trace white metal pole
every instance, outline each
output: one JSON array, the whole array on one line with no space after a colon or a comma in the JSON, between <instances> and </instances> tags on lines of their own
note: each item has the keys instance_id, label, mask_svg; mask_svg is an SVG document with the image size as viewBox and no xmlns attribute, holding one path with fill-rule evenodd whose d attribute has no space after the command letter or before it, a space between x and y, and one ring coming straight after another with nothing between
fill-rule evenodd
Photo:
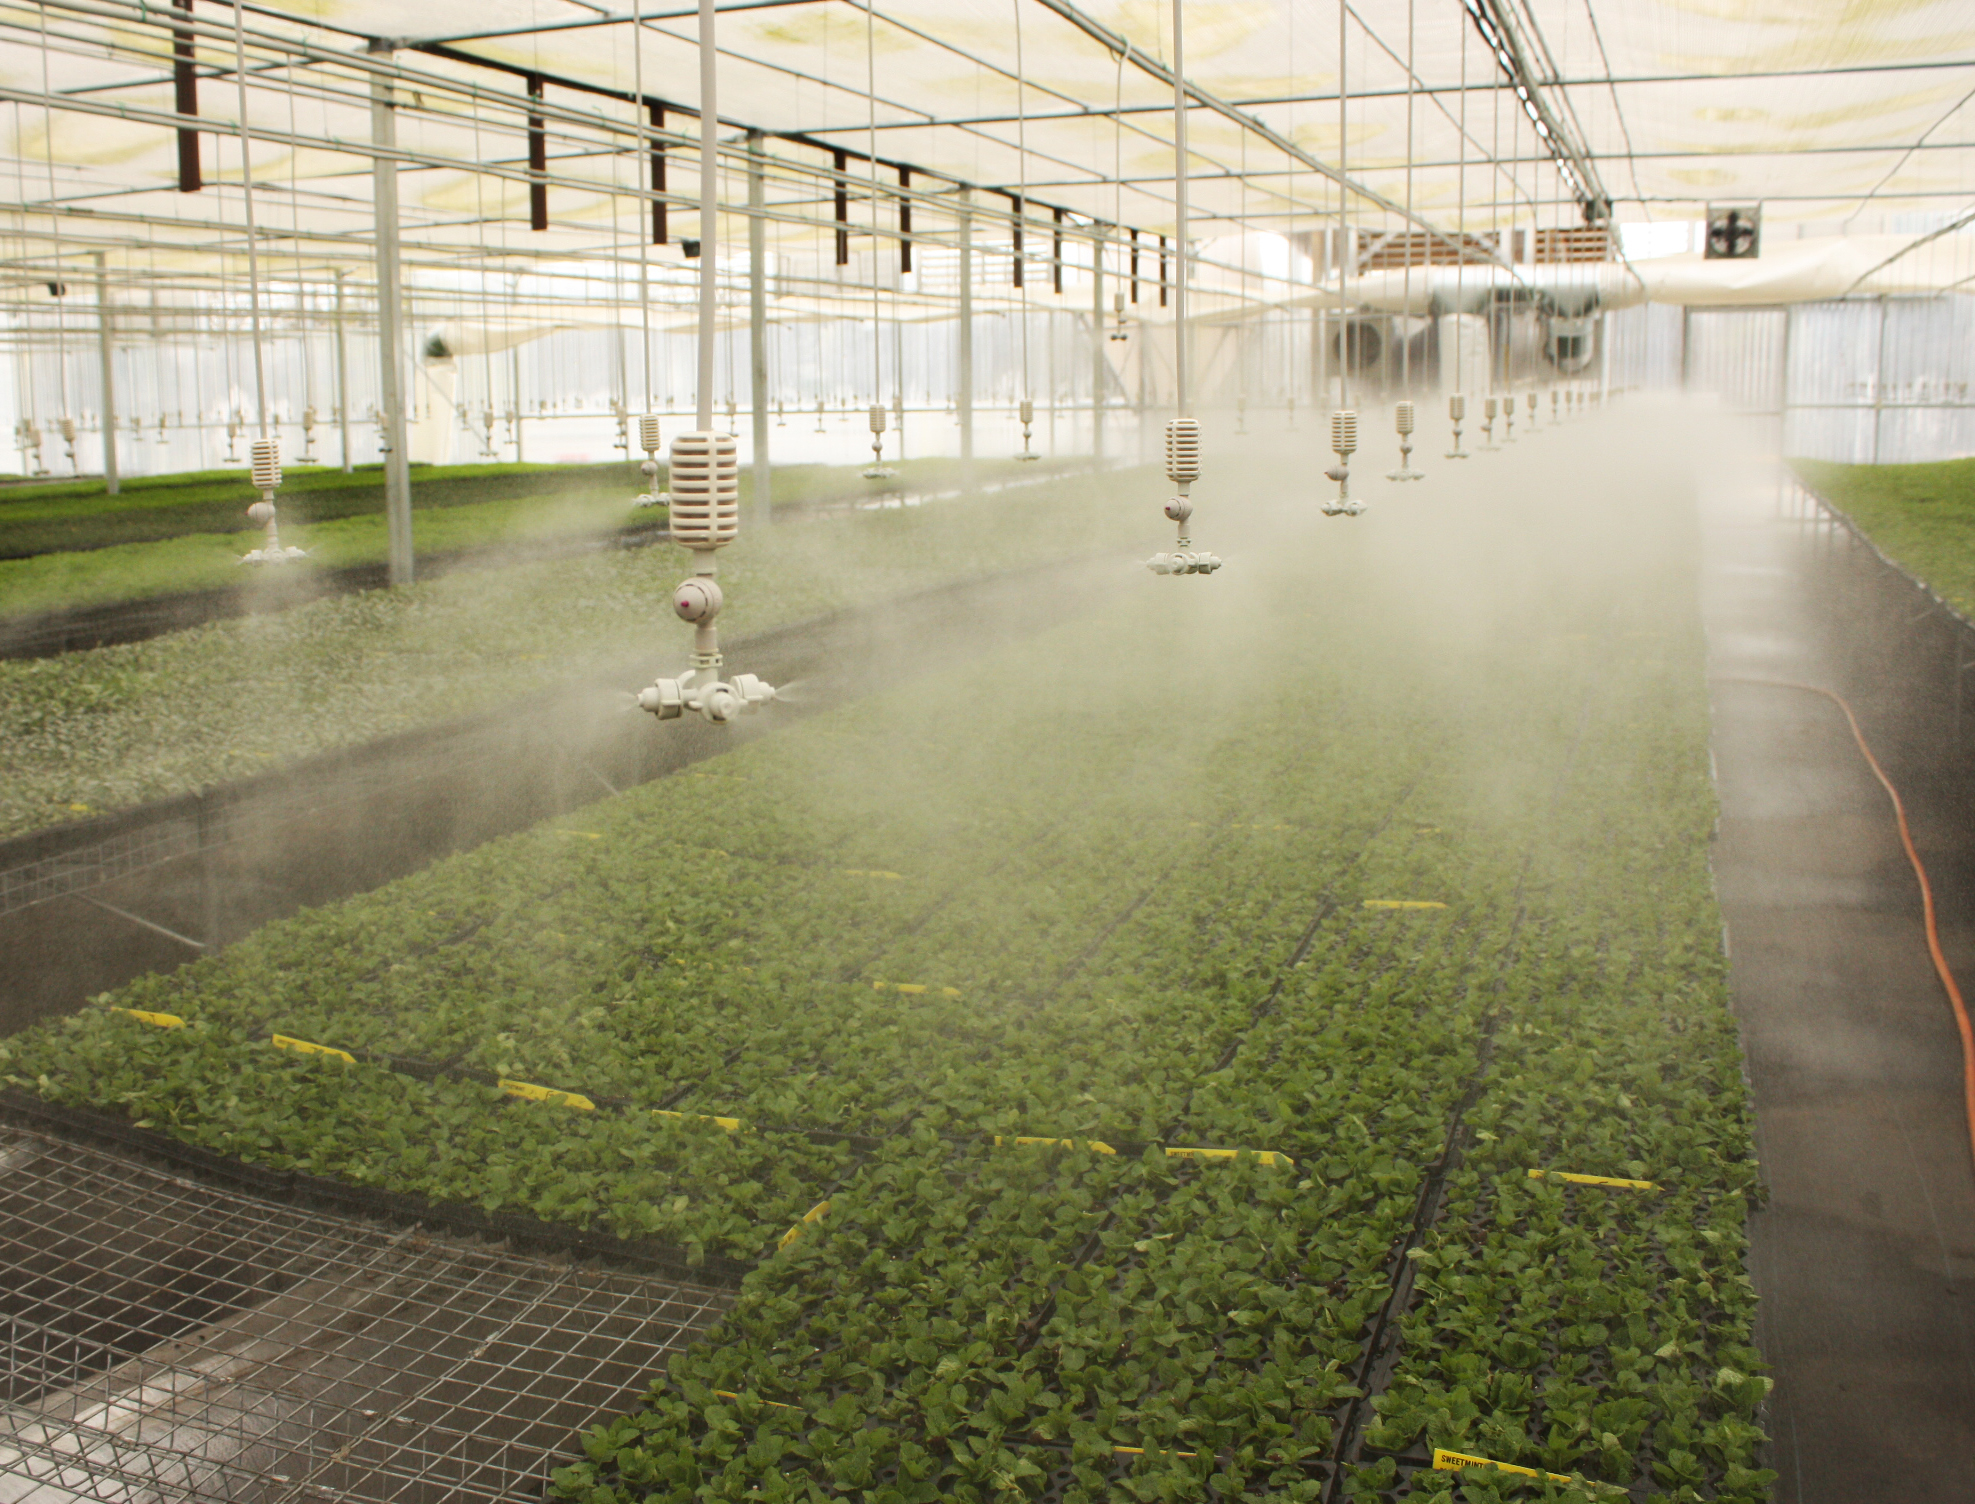
<instances>
[{"instance_id":1,"label":"white metal pole","mask_svg":"<svg viewBox=\"0 0 1975 1504\"><path fill-rule=\"evenodd\" d=\"M1107 372L1103 265L1106 236L1094 232L1092 240L1093 269L1092 312L1092 431L1094 463L1101 465L1104 454L1104 415Z\"/></svg>"},{"instance_id":2,"label":"white metal pole","mask_svg":"<svg viewBox=\"0 0 1975 1504\"><path fill-rule=\"evenodd\" d=\"M342 472L348 474L353 472L353 459L350 434L350 401L346 342L344 269L334 271L334 347L336 367L337 401Z\"/></svg>"},{"instance_id":3,"label":"white metal pole","mask_svg":"<svg viewBox=\"0 0 1975 1504\"><path fill-rule=\"evenodd\" d=\"M748 181L750 282L750 375L753 433L753 524L767 521L772 513L770 441L766 331L765 219L761 212L765 204L764 133L751 129L748 138L750 156Z\"/></svg>"},{"instance_id":4,"label":"white metal pole","mask_svg":"<svg viewBox=\"0 0 1975 1504\"><path fill-rule=\"evenodd\" d=\"M110 305L108 299L105 254L95 251L93 258L95 262L99 320L99 350L101 393L102 444L106 493L115 495L120 492L116 431L117 420L112 362L113 358Z\"/></svg>"},{"instance_id":5,"label":"white metal pole","mask_svg":"<svg viewBox=\"0 0 1975 1504\"><path fill-rule=\"evenodd\" d=\"M959 319L957 365L958 388L957 397L964 485L971 489L973 483L974 433L974 375L971 228L971 189L963 187L960 192L959 237Z\"/></svg>"},{"instance_id":6,"label":"white metal pole","mask_svg":"<svg viewBox=\"0 0 1975 1504\"><path fill-rule=\"evenodd\" d=\"M402 383L402 319L396 162L388 153L395 145L395 105L393 84L385 75L372 76L373 145L382 149L373 157L374 207L379 311L380 393L386 437L386 506L389 541L389 581L394 587L412 583L414 561L406 427Z\"/></svg>"}]
</instances>

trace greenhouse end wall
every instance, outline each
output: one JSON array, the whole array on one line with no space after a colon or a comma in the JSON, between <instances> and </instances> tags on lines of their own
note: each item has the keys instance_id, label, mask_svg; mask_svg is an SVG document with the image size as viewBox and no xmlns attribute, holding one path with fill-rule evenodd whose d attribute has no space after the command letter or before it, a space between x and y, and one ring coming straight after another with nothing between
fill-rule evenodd
<instances>
[{"instance_id":1,"label":"greenhouse end wall","mask_svg":"<svg viewBox=\"0 0 1975 1504\"><path fill-rule=\"evenodd\" d=\"M1789 456L1847 463L1915 463L1975 456L1975 308L1965 296L1951 295L1826 300L1777 308L1695 309L1649 304L1608 314L1612 385L1616 388L1679 389L1713 395L1729 410L1780 421L1780 450Z\"/></svg>"}]
</instances>

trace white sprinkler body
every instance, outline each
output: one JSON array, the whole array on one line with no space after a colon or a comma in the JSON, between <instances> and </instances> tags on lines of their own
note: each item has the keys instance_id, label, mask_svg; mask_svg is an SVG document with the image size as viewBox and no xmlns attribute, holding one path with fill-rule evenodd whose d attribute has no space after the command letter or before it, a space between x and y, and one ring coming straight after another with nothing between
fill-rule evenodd
<instances>
[{"instance_id":1,"label":"white sprinkler body","mask_svg":"<svg viewBox=\"0 0 1975 1504\"><path fill-rule=\"evenodd\" d=\"M1395 404L1395 427L1400 439L1402 461L1398 470L1388 473L1386 479L1397 482L1414 481L1424 478L1422 474L1411 467L1412 439L1416 424L1415 404L1409 400L1401 400Z\"/></svg>"},{"instance_id":2,"label":"white sprinkler body","mask_svg":"<svg viewBox=\"0 0 1975 1504\"><path fill-rule=\"evenodd\" d=\"M1450 459L1464 459L1470 457L1463 447L1462 440L1462 426L1465 415L1465 395L1460 393L1450 394L1448 401L1449 416L1452 424L1454 448L1445 455Z\"/></svg>"},{"instance_id":3,"label":"white sprinkler body","mask_svg":"<svg viewBox=\"0 0 1975 1504\"><path fill-rule=\"evenodd\" d=\"M253 440L250 447L252 484L263 498L249 507L247 514L250 519L265 526L264 546L242 556L240 562L254 565L277 564L304 557L305 549L282 546L279 537L275 496L282 479L278 442L271 438Z\"/></svg>"},{"instance_id":4,"label":"white sprinkler body","mask_svg":"<svg viewBox=\"0 0 1975 1504\"><path fill-rule=\"evenodd\" d=\"M662 446L660 419L655 413L640 416L639 425L640 447L645 451L645 458L640 464L640 471L645 477L645 491L637 496L633 505L640 507L648 507L667 504L670 499L669 494L656 490L656 477L659 468L657 454Z\"/></svg>"},{"instance_id":5,"label":"white sprinkler body","mask_svg":"<svg viewBox=\"0 0 1975 1504\"><path fill-rule=\"evenodd\" d=\"M713 724L725 724L776 699L776 689L750 673L725 679L715 620L725 601L716 578L715 552L737 537L740 511L737 443L732 435L694 431L674 438L671 453L671 531L674 541L695 552L696 572L673 590L671 604L676 615L695 629L691 668L675 678L660 678L637 696L638 705L661 720L680 718L690 710Z\"/></svg>"},{"instance_id":6,"label":"white sprinkler body","mask_svg":"<svg viewBox=\"0 0 1975 1504\"><path fill-rule=\"evenodd\" d=\"M1365 504L1351 497L1349 487L1349 461L1357 446L1357 411L1349 409L1334 410L1331 417L1332 448L1338 456L1338 464L1325 472L1327 478L1337 483L1339 489L1336 497L1326 500L1321 509L1326 516L1356 516L1363 512Z\"/></svg>"},{"instance_id":7,"label":"white sprinkler body","mask_svg":"<svg viewBox=\"0 0 1975 1504\"><path fill-rule=\"evenodd\" d=\"M1164 509L1164 515L1178 525L1177 545L1173 551L1156 554L1146 561L1146 567L1156 574L1173 576L1211 574L1221 567L1222 561L1209 551L1193 550L1187 526L1193 511L1189 488L1200 476L1200 429L1197 421L1190 418L1178 418L1168 422L1166 430L1166 465L1168 477L1177 488L1178 494L1169 500Z\"/></svg>"},{"instance_id":8,"label":"white sprinkler body","mask_svg":"<svg viewBox=\"0 0 1975 1504\"><path fill-rule=\"evenodd\" d=\"M873 462L861 472L864 478L881 479L893 477L897 472L883 463L883 437L887 424L886 410L882 404L873 402L869 409L869 425L872 436L871 444L873 455Z\"/></svg>"},{"instance_id":9,"label":"white sprinkler body","mask_svg":"<svg viewBox=\"0 0 1975 1504\"><path fill-rule=\"evenodd\" d=\"M1029 399L1025 398L1020 401L1018 411L1023 433L1023 449L1015 458L1020 461L1034 461L1040 457L1031 450L1031 432L1034 414L1033 402Z\"/></svg>"},{"instance_id":10,"label":"white sprinkler body","mask_svg":"<svg viewBox=\"0 0 1975 1504\"><path fill-rule=\"evenodd\" d=\"M1484 399L1483 410L1484 416L1483 423L1484 443L1481 447L1485 451L1496 451L1499 447L1493 441L1493 428L1499 406L1497 397L1491 395Z\"/></svg>"},{"instance_id":11,"label":"white sprinkler body","mask_svg":"<svg viewBox=\"0 0 1975 1504\"><path fill-rule=\"evenodd\" d=\"M1126 299L1124 293L1116 293L1113 297L1113 305L1117 324L1109 336L1111 341L1125 341L1129 338L1126 321Z\"/></svg>"},{"instance_id":12,"label":"white sprinkler body","mask_svg":"<svg viewBox=\"0 0 1975 1504\"><path fill-rule=\"evenodd\" d=\"M1532 433L1537 430L1539 397L1537 391L1531 390L1525 394L1529 428Z\"/></svg>"}]
</instances>

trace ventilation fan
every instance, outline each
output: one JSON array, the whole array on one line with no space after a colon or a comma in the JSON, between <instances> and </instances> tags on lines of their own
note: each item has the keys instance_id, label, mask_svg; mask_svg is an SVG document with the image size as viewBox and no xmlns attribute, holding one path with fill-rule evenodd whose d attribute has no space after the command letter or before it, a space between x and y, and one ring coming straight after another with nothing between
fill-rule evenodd
<instances>
[{"instance_id":1,"label":"ventilation fan","mask_svg":"<svg viewBox=\"0 0 1975 1504\"><path fill-rule=\"evenodd\" d=\"M1760 206L1718 207L1711 204L1708 209L1707 230L1704 259L1755 259L1759 256L1760 233Z\"/></svg>"}]
</instances>

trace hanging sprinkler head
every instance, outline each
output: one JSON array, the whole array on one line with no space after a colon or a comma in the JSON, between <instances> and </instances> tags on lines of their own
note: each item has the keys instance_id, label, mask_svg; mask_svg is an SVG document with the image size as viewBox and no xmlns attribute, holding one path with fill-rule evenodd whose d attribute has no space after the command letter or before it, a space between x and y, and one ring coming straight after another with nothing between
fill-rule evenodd
<instances>
[{"instance_id":1,"label":"hanging sprinkler head","mask_svg":"<svg viewBox=\"0 0 1975 1504\"><path fill-rule=\"evenodd\" d=\"M240 562L260 565L282 563L305 556L305 550L293 547L284 548L280 542L275 494L282 480L278 442L271 438L253 440L250 446L252 485L261 493L261 500L249 507L247 513L250 519L265 526L265 540L263 546L242 556Z\"/></svg>"},{"instance_id":2,"label":"hanging sprinkler head","mask_svg":"<svg viewBox=\"0 0 1975 1504\"><path fill-rule=\"evenodd\" d=\"M1416 412L1414 403L1410 400L1400 400L1395 407L1395 426L1400 439L1402 461L1399 469L1388 473L1387 479L1400 482L1417 480L1423 478L1423 474L1412 469L1410 462L1412 448L1411 437L1415 429Z\"/></svg>"},{"instance_id":3,"label":"hanging sprinkler head","mask_svg":"<svg viewBox=\"0 0 1975 1504\"><path fill-rule=\"evenodd\" d=\"M1498 411L1498 398L1491 395L1485 398L1483 406L1484 418L1483 424L1484 442L1481 447L1483 451L1495 451L1500 448L1493 441L1493 427Z\"/></svg>"},{"instance_id":4,"label":"hanging sprinkler head","mask_svg":"<svg viewBox=\"0 0 1975 1504\"><path fill-rule=\"evenodd\" d=\"M1325 502L1322 509L1326 516L1357 516L1364 510L1364 504L1352 498L1349 492L1349 461L1357 446L1357 414L1355 410L1339 409L1331 414L1331 443L1340 463L1325 472L1326 478L1336 482L1339 488L1337 496Z\"/></svg>"},{"instance_id":5,"label":"hanging sprinkler head","mask_svg":"<svg viewBox=\"0 0 1975 1504\"><path fill-rule=\"evenodd\" d=\"M1114 293L1113 298L1114 311L1117 321L1116 326L1108 338L1113 341L1125 341L1129 337L1125 319L1126 299L1124 293Z\"/></svg>"},{"instance_id":6,"label":"hanging sprinkler head","mask_svg":"<svg viewBox=\"0 0 1975 1504\"><path fill-rule=\"evenodd\" d=\"M1034 461L1040 457L1031 450L1031 434L1034 412L1034 405L1030 399L1025 398L1020 401L1018 410L1023 432L1023 451L1015 457L1019 461Z\"/></svg>"},{"instance_id":7,"label":"hanging sprinkler head","mask_svg":"<svg viewBox=\"0 0 1975 1504\"><path fill-rule=\"evenodd\" d=\"M1534 432L1537 426L1539 397L1535 390L1530 390L1525 395L1530 431Z\"/></svg>"},{"instance_id":8,"label":"hanging sprinkler head","mask_svg":"<svg viewBox=\"0 0 1975 1504\"><path fill-rule=\"evenodd\" d=\"M656 456L662 446L660 416L646 413L639 418L639 443L646 456L638 468L645 477L645 491L635 498L634 507L648 507L667 504L670 500L669 494L656 490L656 478L659 468Z\"/></svg>"},{"instance_id":9,"label":"hanging sprinkler head","mask_svg":"<svg viewBox=\"0 0 1975 1504\"><path fill-rule=\"evenodd\" d=\"M304 438L304 451L299 461L306 464L314 462L313 445L314 430L317 425L318 415L313 405L308 405L303 412L301 422Z\"/></svg>"},{"instance_id":10,"label":"hanging sprinkler head","mask_svg":"<svg viewBox=\"0 0 1975 1504\"><path fill-rule=\"evenodd\" d=\"M1515 394L1511 392L1503 397L1502 408L1505 427L1504 444L1514 442L1514 426L1518 404Z\"/></svg>"},{"instance_id":11,"label":"hanging sprinkler head","mask_svg":"<svg viewBox=\"0 0 1975 1504\"><path fill-rule=\"evenodd\" d=\"M1452 423L1454 439L1454 448L1445 456L1450 459L1464 459L1470 457L1462 446L1462 426L1465 414L1465 394L1455 393L1448 397L1448 412Z\"/></svg>"},{"instance_id":12,"label":"hanging sprinkler head","mask_svg":"<svg viewBox=\"0 0 1975 1504\"><path fill-rule=\"evenodd\" d=\"M58 420L58 431L66 447L66 456L73 472L79 474L76 450L77 429L74 419L65 415Z\"/></svg>"},{"instance_id":13,"label":"hanging sprinkler head","mask_svg":"<svg viewBox=\"0 0 1975 1504\"><path fill-rule=\"evenodd\" d=\"M1557 388L1553 387L1550 391L1552 419L1553 425L1561 421L1561 408L1562 392Z\"/></svg>"},{"instance_id":14,"label":"hanging sprinkler head","mask_svg":"<svg viewBox=\"0 0 1975 1504\"><path fill-rule=\"evenodd\" d=\"M825 420L825 402L819 399L816 410L817 426L814 433L821 434L826 433Z\"/></svg>"},{"instance_id":15,"label":"hanging sprinkler head","mask_svg":"<svg viewBox=\"0 0 1975 1504\"><path fill-rule=\"evenodd\" d=\"M1197 420L1177 417L1166 425L1166 473L1179 492L1165 506L1164 515L1178 525L1176 548L1173 552L1156 554L1145 562L1149 570L1160 575L1212 574L1223 562L1211 552L1192 550L1187 526L1193 511L1189 493L1190 487L1200 476L1200 429Z\"/></svg>"},{"instance_id":16,"label":"hanging sprinkler head","mask_svg":"<svg viewBox=\"0 0 1975 1504\"><path fill-rule=\"evenodd\" d=\"M674 613L696 629L690 669L676 678L660 678L638 695L638 705L661 720L679 718L689 710L718 725L773 701L777 691L754 675L742 674L728 681L720 677L723 666L715 621L725 601L717 583L715 553L738 536L740 508L737 442L732 435L696 431L676 437L670 453L672 539L696 553L695 573L672 591Z\"/></svg>"},{"instance_id":17,"label":"hanging sprinkler head","mask_svg":"<svg viewBox=\"0 0 1975 1504\"><path fill-rule=\"evenodd\" d=\"M887 424L886 410L882 403L872 403L869 409L869 423L872 439L873 462L861 472L865 479L882 479L894 477L897 471L883 464L883 437Z\"/></svg>"}]
</instances>

